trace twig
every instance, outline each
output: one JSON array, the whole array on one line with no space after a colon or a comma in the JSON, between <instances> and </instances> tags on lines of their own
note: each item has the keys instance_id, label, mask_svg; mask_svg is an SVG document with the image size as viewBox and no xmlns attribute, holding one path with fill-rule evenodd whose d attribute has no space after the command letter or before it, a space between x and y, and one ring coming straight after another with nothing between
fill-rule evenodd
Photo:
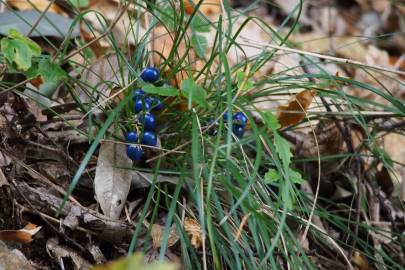
<instances>
[{"instance_id":1,"label":"twig","mask_svg":"<svg viewBox=\"0 0 405 270\"><path fill-rule=\"evenodd\" d=\"M240 43L240 45L250 46L251 47L261 49L265 48L269 50L269 49L274 49L286 51L294 53L316 57L322 59L334 61L339 63L357 65L363 66L369 68L375 69L392 73L403 75L405 76L405 72L398 70L377 65L373 65L364 63L357 61L344 58L340 58L321 54L317 53L309 52L292 48L259 42L245 38L246 37L241 37L241 39L248 43Z\"/></svg>"}]
</instances>

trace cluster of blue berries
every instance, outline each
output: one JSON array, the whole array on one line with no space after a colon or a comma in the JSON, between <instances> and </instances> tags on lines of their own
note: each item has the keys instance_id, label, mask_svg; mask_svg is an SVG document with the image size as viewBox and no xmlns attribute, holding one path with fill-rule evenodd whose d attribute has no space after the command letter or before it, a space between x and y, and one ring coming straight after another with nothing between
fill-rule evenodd
<instances>
[{"instance_id":1,"label":"cluster of blue berries","mask_svg":"<svg viewBox=\"0 0 405 270\"><path fill-rule=\"evenodd\" d=\"M139 138L137 130L129 132L126 137L126 142L130 143L127 147L126 152L128 157L134 161L139 161L143 154L143 148L135 144L141 143L142 145L157 146L157 135L155 134L156 124L155 116L150 111L158 111L163 109L163 104L157 97L148 95L141 89L137 89L133 91L134 111L137 115L137 120L138 126L143 126L143 133L141 138ZM159 70L153 67L148 67L143 70L141 74L141 79L146 82L150 83L154 83L158 81L160 76Z\"/></svg>"},{"instance_id":2,"label":"cluster of blue berries","mask_svg":"<svg viewBox=\"0 0 405 270\"><path fill-rule=\"evenodd\" d=\"M232 117L233 125L232 130L236 137L241 138L243 137L245 130L245 128L248 122L248 118L246 116L243 112L236 112ZM228 112L225 112L223 116L224 122L227 122L228 118Z\"/></svg>"},{"instance_id":3,"label":"cluster of blue berries","mask_svg":"<svg viewBox=\"0 0 405 270\"><path fill-rule=\"evenodd\" d=\"M242 138L243 137L248 120L247 116L242 112L238 112L232 115L233 132L238 138ZM228 119L228 112L223 113L223 119L224 123L227 123ZM210 135L215 136L217 132L217 130L216 129L212 129L209 133ZM210 125L212 122L211 120ZM215 124L218 125L218 123Z\"/></svg>"}]
</instances>

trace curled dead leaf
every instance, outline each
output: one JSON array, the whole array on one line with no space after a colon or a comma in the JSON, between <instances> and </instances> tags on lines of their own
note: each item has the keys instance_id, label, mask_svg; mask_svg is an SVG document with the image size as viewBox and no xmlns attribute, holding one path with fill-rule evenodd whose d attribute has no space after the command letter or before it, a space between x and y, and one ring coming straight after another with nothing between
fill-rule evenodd
<instances>
[{"instance_id":1,"label":"curled dead leaf","mask_svg":"<svg viewBox=\"0 0 405 270\"><path fill-rule=\"evenodd\" d=\"M190 218L185 218L184 223L183 225L185 230L191 239L191 243L193 247L197 249L201 247L202 243L202 237L201 228L199 224L196 219Z\"/></svg>"},{"instance_id":2,"label":"curled dead leaf","mask_svg":"<svg viewBox=\"0 0 405 270\"><path fill-rule=\"evenodd\" d=\"M158 249L161 245L163 239L165 227L161 225L157 224L152 224L151 234L153 246L154 249ZM169 236L167 246L170 247L174 245L179 239L179 235L177 234L175 226L173 225L170 232L169 231Z\"/></svg>"},{"instance_id":3,"label":"curled dead leaf","mask_svg":"<svg viewBox=\"0 0 405 270\"><path fill-rule=\"evenodd\" d=\"M30 223L28 223L23 229L17 230L4 230L0 231L0 240L5 241L16 242L24 244L28 244L29 243L33 240L32 237L43 227Z\"/></svg>"},{"instance_id":4,"label":"curled dead leaf","mask_svg":"<svg viewBox=\"0 0 405 270\"><path fill-rule=\"evenodd\" d=\"M282 105L278 107L278 111L279 111L277 116L278 120L282 127L295 124L305 118L305 113L308 108L312 102L312 101L316 94L316 90L304 90L296 95L287 105Z\"/></svg>"}]
</instances>

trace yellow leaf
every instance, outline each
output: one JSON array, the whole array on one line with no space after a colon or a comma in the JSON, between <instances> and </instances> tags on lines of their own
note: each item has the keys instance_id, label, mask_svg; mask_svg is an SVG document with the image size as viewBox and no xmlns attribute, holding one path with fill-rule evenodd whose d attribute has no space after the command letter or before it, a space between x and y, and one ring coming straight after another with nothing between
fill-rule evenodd
<instances>
[{"instance_id":1,"label":"yellow leaf","mask_svg":"<svg viewBox=\"0 0 405 270\"><path fill-rule=\"evenodd\" d=\"M312 102L313 99L316 94L316 90L304 90L296 95L287 105L282 105L278 107L278 113L277 117L279 122L282 127L295 124L299 122L305 118L305 113L308 108Z\"/></svg>"}]
</instances>

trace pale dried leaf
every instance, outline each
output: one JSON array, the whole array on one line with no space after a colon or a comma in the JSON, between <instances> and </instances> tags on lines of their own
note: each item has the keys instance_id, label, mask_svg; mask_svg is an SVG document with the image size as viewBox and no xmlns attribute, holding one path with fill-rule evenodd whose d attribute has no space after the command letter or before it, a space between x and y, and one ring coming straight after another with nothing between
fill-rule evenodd
<instances>
[{"instance_id":1,"label":"pale dried leaf","mask_svg":"<svg viewBox=\"0 0 405 270\"><path fill-rule=\"evenodd\" d=\"M154 249L158 249L161 245L163 239L165 226L163 226L158 224L152 224L151 235ZM174 245L179 239L180 238L178 234L177 233L175 225L173 225L169 233L169 236L167 246L170 247Z\"/></svg>"},{"instance_id":2,"label":"pale dried leaf","mask_svg":"<svg viewBox=\"0 0 405 270\"><path fill-rule=\"evenodd\" d=\"M197 220L196 220L192 218L185 218L183 226L185 230L191 239L191 243L194 248L198 249L201 247L202 243L202 235L201 228Z\"/></svg>"},{"instance_id":3,"label":"pale dried leaf","mask_svg":"<svg viewBox=\"0 0 405 270\"><path fill-rule=\"evenodd\" d=\"M1 241L0 242L0 269L5 270L30 270L34 269L26 258L22 252L16 249L12 250L9 250L5 244Z\"/></svg>"},{"instance_id":4,"label":"pale dried leaf","mask_svg":"<svg viewBox=\"0 0 405 270\"><path fill-rule=\"evenodd\" d=\"M126 155L126 145L106 141L102 143L99 151L95 179L94 181L96 197L104 214L114 220L119 219L122 210L126 201L127 195L128 195L131 183L131 175L129 169L119 169L122 168L131 168L132 162Z\"/></svg>"},{"instance_id":5,"label":"pale dried leaf","mask_svg":"<svg viewBox=\"0 0 405 270\"><path fill-rule=\"evenodd\" d=\"M7 0L7 4L14 8L15 8L22 11L29 10L37 9L42 12L43 11L45 11L48 6L50 2L47 0L29 0L31 1L23 0ZM50 12L51 12L57 13L61 15L68 16L67 15L60 7L55 4L52 4L48 10Z\"/></svg>"}]
</instances>

